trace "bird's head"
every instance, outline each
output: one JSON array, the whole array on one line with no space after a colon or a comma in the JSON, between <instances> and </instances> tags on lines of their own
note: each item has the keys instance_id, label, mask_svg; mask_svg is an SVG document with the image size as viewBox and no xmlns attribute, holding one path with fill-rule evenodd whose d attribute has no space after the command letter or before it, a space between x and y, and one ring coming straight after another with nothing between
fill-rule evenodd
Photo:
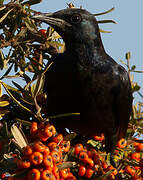
<instances>
[{"instance_id":1,"label":"bird's head","mask_svg":"<svg viewBox=\"0 0 143 180\"><path fill-rule=\"evenodd\" d=\"M69 43L71 41L77 43L88 43L88 41L93 40L100 41L99 29L98 24L94 16L94 15L83 9L71 8L67 9L66 9L58 11L54 13L43 13L33 16L33 18L39 20L48 24L52 26L62 37L64 41Z\"/></svg>"}]
</instances>

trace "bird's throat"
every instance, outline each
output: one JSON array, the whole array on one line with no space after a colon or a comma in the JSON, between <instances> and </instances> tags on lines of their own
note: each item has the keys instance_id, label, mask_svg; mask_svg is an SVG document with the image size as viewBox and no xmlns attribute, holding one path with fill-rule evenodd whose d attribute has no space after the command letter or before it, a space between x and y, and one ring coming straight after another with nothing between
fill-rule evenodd
<instances>
[{"instance_id":1,"label":"bird's throat","mask_svg":"<svg viewBox=\"0 0 143 180\"><path fill-rule=\"evenodd\" d=\"M69 43L67 47L66 45L66 51L71 57L71 54L74 60L75 60L82 65L87 67L88 66L93 65L97 59L98 60L101 56L102 58L102 54L104 51L103 45L99 46L97 47L95 42L93 41L94 42L78 43L72 43L72 45L71 47Z\"/></svg>"}]
</instances>

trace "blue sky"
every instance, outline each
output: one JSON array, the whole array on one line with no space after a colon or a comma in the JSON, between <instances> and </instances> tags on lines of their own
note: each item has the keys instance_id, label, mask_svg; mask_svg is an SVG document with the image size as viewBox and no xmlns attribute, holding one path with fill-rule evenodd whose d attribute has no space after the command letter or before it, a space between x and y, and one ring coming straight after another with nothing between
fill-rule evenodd
<instances>
[{"instance_id":1,"label":"blue sky","mask_svg":"<svg viewBox=\"0 0 143 180\"><path fill-rule=\"evenodd\" d=\"M68 3L72 2L76 7L80 7L81 4L84 9L86 9L92 13L96 13L103 12L115 6L115 10L108 14L102 16L98 16L97 19L113 19L117 22L116 26L115 24L106 24L100 25L101 28L105 30L112 31L112 33L108 34L103 34L102 32L102 38L105 49L107 53L111 56L119 63L119 59L125 60L125 53L129 51L131 52L131 65L135 64L137 66L137 70L143 70L143 53L142 55L143 49L143 20L142 22L143 12L142 10L143 6L143 0L137 0L139 1L131 0L121 0L107 0L73 0L75 1L62 0L56 1L58 0L43 0L42 3L33 6L34 9L38 11L45 12L53 12L67 7L66 3ZM143 74L137 74L136 72L135 76L135 80L140 83L138 84L143 87ZM142 100L137 96L135 97L139 100ZM143 90L140 91L143 92Z\"/></svg>"},{"instance_id":2,"label":"blue sky","mask_svg":"<svg viewBox=\"0 0 143 180\"><path fill-rule=\"evenodd\" d=\"M102 33L102 40L106 51L116 62L120 63L119 59L124 60L125 60L125 53L130 51L131 53L131 60L130 64L132 65L136 64L136 70L143 70L143 19L142 21L143 13L143 0L137 0L139 1L131 0L95 0L76 0L72 1L66 0L43 0L40 4L34 5L31 8L35 9L36 11L45 12L54 12L58 10L63 9L67 7L66 3L70 3L72 2L76 7L80 7L81 6L85 9L86 9L90 12L95 14L96 13L103 12L112 8L113 7L115 7L115 10L108 14L102 16L98 16L96 20L107 19L111 19L115 20L118 24L100 24L100 28L108 31L112 31L112 33ZM142 88L143 86L143 73L139 74L135 72L135 81L137 81ZM143 101L139 95L135 95L135 100L138 101ZM43 24L45 29L46 27L47 29L47 24ZM140 92L143 94L143 87ZM9 80L6 81L10 83L11 84Z\"/></svg>"}]
</instances>

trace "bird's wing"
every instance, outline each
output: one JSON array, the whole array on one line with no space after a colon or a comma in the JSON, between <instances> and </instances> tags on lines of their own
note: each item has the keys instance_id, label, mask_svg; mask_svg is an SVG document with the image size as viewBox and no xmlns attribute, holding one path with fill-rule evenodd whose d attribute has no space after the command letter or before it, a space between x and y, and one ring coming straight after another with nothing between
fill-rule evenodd
<instances>
[{"instance_id":1,"label":"bird's wing","mask_svg":"<svg viewBox=\"0 0 143 180\"><path fill-rule=\"evenodd\" d=\"M117 121L117 129L118 127L117 134L117 138L118 140L124 137L125 137L131 112L132 110L132 99L133 101L131 86L128 73L127 72L122 66L118 65L119 79L119 83L118 90L114 95L114 106L115 114Z\"/></svg>"}]
</instances>

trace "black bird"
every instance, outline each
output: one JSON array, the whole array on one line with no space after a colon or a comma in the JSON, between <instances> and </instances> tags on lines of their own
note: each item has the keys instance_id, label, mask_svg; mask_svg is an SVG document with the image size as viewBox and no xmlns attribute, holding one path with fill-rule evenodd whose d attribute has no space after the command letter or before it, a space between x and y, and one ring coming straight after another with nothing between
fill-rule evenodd
<instances>
[{"instance_id":1,"label":"black bird","mask_svg":"<svg viewBox=\"0 0 143 180\"><path fill-rule=\"evenodd\" d=\"M68 128L77 133L91 138L94 134L104 133L105 137L105 147L107 152L111 152L114 150L117 140L125 136L132 107L132 94L130 80L127 71L120 65L115 62L105 51L101 40L98 23L93 15L84 9L79 9L73 8L71 9L67 9L61 10L52 14L48 13L36 15L33 18L51 25L62 37L65 42L66 49L64 53L57 54L52 58L53 64L47 72L45 81L44 90L47 95L47 110L49 116L68 113L80 113L80 116L64 117L52 121L57 125L55 127Z\"/></svg>"}]
</instances>

